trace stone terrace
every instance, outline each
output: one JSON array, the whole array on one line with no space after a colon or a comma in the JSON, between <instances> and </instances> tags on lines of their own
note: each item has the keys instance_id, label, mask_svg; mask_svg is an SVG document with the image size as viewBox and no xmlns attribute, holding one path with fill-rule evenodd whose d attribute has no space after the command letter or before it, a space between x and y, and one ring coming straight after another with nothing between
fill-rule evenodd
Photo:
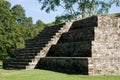
<instances>
[{"instance_id":1,"label":"stone terrace","mask_svg":"<svg viewBox=\"0 0 120 80\"><path fill-rule=\"evenodd\" d=\"M103 15L98 15L100 16L93 16L82 20L74 21L69 31L65 33L63 33L57 44L53 45L52 46L48 52L46 56L47 57L41 58L41 59L38 64L37 68L44 69L52 70L62 72L73 74L79 74L98 75L120 75L120 33L120 19L119 17Z\"/></svg>"},{"instance_id":2,"label":"stone terrace","mask_svg":"<svg viewBox=\"0 0 120 80\"><path fill-rule=\"evenodd\" d=\"M11 59L8 65L8 60L4 60L4 68L13 69L31 69L35 68L40 69L44 69L62 72L71 74L100 75L120 75L120 26L120 13L115 16L103 15L93 16L85 19L79 20L72 22L67 23L63 25L63 24L57 26L51 27L49 27L43 30L35 39L31 40L26 43L26 48L21 50L16 53L15 58ZM57 30L54 32L55 28ZM24 67L22 66L25 65Z\"/></svg>"}]
</instances>

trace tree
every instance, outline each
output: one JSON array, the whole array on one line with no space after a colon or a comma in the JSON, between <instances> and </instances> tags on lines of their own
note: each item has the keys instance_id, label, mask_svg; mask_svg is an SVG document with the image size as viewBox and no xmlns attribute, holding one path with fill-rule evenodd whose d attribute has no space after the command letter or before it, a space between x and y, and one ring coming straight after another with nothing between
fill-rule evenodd
<instances>
[{"instance_id":1,"label":"tree","mask_svg":"<svg viewBox=\"0 0 120 80\"><path fill-rule=\"evenodd\" d=\"M40 32L45 26L46 28L46 24L40 20L38 20L35 25L36 27L35 28L36 32L35 30L36 34Z\"/></svg>"},{"instance_id":2,"label":"tree","mask_svg":"<svg viewBox=\"0 0 120 80\"><path fill-rule=\"evenodd\" d=\"M37 25L34 25L31 17L26 17L25 12L25 11L21 5L16 5L11 8L11 4L7 1L3 0L0 0L0 60L5 58L8 57L12 57L16 49L23 48L25 47L24 42L25 44L25 40L29 39L34 38L41 29L42 28L43 28L45 24L41 21L39 20L37 23Z\"/></svg>"},{"instance_id":3,"label":"tree","mask_svg":"<svg viewBox=\"0 0 120 80\"><path fill-rule=\"evenodd\" d=\"M16 5L12 7L11 10L12 14L15 16L17 24L18 23L19 24L23 24L25 16L25 11L21 5Z\"/></svg>"},{"instance_id":4,"label":"tree","mask_svg":"<svg viewBox=\"0 0 120 80\"><path fill-rule=\"evenodd\" d=\"M56 11L57 7L62 7L64 10L65 14L61 15L63 16L59 16L55 19L73 19L82 17L83 18L85 17L94 15L102 13L108 13L108 11L111 6L111 5L116 4L116 6L119 6L120 5L120 1L118 0L111 0L107 1L103 0L38 0L42 5L41 10L44 10L48 13L50 13L50 11ZM62 18L57 18L60 17Z\"/></svg>"},{"instance_id":5,"label":"tree","mask_svg":"<svg viewBox=\"0 0 120 80\"><path fill-rule=\"evenodd\" d=\"M14 44L15 44L13 36L14 37L15 36L14 31L15 30L17 29L13 26L15 26L15 22L14 24L15 20L14 17L10 11L10 6L12 5L8 2L3 0L0 0L0 13L1 11L0 16L0 52L4 54L4 53L8 53L8 55L11 55L12 49L14 46L15 48Z\"/></svg>"}]
</instances>

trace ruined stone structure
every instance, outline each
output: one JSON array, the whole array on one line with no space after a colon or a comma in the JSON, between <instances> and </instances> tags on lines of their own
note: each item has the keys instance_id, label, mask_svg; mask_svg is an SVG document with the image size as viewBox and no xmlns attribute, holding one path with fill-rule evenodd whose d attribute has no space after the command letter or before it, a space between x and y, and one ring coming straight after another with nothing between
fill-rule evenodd
<instances>
[{"instance_id":1,"label":"ruined stone structure","mask_svg":"<svg viewBox=\"0 0 120 80\"><path fill-rule=\"evenodd\" d=\"M44 69L62 72L74 74L78 74L97 75L120 75L120 18L119 16L97 15L99 16L94 16L81 20L70 22L66 24L61 24L56 26L45 28L35 39L31 41L26 43L26 48L22 50L17 52L15 58L9 60L9 64L7 59L4 62L4 68L11 69L30 69L35 68ZM54 32L54 29L56 29L56 32Z\"/></svg>"}]
</instances>

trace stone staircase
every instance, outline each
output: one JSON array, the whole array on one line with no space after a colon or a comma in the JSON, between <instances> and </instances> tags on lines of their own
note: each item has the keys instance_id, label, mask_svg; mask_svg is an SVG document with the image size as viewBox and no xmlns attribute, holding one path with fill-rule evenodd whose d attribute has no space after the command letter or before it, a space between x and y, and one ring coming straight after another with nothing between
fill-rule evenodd
<instances>
[{"instance_id":1,"label":"stone staircase","mask_svg":"<svg viewBox=\"0 0 120 80\"><path fill-rule=\"evenodd\" d=\"M73 22L68 22L64 23L57 25L49 27L47 27L43 30L33 39L26 41L25 47L26 46L24 49L17 50L13 58L12 59L8 59L3 61L3 68L6 69L34 69L36 65L40 59L41 57L45 57L48 51L51 46L52 45L57 43L62 34L63 33L68 31L72 23Z\"/></svg>"},{"instance_id":2,"label":"stone staircase","mask_svg":"<svg viewBox=\"0 0 120 80\"><path fill-rule=\"evenodd\" d=\"M42 32L39 33L37 37L26 42L26 48L17 51L14 58L9 60L5 60L3 64L6 69L31 69L35 68L40 69L44 69L56 71L63 72L71 74L96 75L120 75L120 25L120 16L119 16L97 15L99 16L93 16L85 19L79 20L72 22L68 22L64 24L60 24L55 26L45 28Z\"/></svg>"},{"instance_id":3,"label":"stone staircase","mask_svg":"<svg viewBox=\"0 0 120 80\"><path fill-rule=\"evenodd\" d=\"M51 46L51 47L46 56L46 57L41 58L39 62L38 63L36 68L43 69L51 70L56 71L63 72L71 74L76 74L101 75L120 75L120 33L120 18L118 17L112 16L101 15L97 16L93 16L82 20L74 21L69 31L62 34L62 35L57 44Z\"/></svg>"}]
</instances>

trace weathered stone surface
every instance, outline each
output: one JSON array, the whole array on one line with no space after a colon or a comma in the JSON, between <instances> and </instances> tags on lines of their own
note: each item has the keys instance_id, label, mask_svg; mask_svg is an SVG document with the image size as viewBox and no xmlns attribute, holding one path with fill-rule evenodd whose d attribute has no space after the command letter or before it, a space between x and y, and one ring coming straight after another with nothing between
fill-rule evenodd
<instances>
[{"instance_id":1,"label":"weathered stone surface","mask_svg":"<svg viewBox=\"0 0 120 80\"><path fill-rule=\"evenodd\" d=\"M111 27L113 28L95 28L94 32L95 30L94 40L96 41L109 42L120 42L120 28L116 27Z\"/></svg>"},{"instance_id":2,"label":"weathered stone surface","mask_svg":"<svg viewBox=\"0 0 120 80\"><path fill-rule=\"evenodd\" d=\"M43 49L40 54L37 56L36 57L37 61L40 59L39 63L37 64L36 68L45 69L63 72L70 73L84 74L95 75L120 75L120 28L120 14L119 14L115 16L102 15L94 16L81 20L74 21L71 27L66 24L67 25L63 27L65 28L58 31L62 26L63 24L57 26L49 27L45 28L36 38L29 41L27 41L26 48L24 49L18 50L21 54L16 54L18 57L14 58L13 63L15 64L19 64L20 65L16 65L15 68L23 68L27 67L20 64L19 63L25 64L28 62L33 61L35 62L36 61L32 59L36 56L32 53L36 53L37 54L40 49ZM44 51L45 51L48 50L47 57L43 58L38 58L39 55L43 55ZM4 67L8 66L6 61L3 62L4 66L2 67ZM57 31L61 35L57 35L56 33ZM15 60L17 61L14 60L19 58L20 57L23 59ZM51 44L55 44L54 45L50 48ZM54 40L50 38L54 37ZM49 45L45 45L48 43L50 43ZM64 33L62 32L68 32L66 33L62 34ZM46 46L46 48L42 47L45 46ZM26 54L24 55L23 55L24 52ZM59 38L60 36L61 36L60 40ZM69 32L66 31L70 30L69 31ZM57 36L53 36L54 35L55 35ZM50 39L51 41L48 40Z\"/></svg>"},{"instance_id":3,"label":"weathered stone surface","mask_svg":"<svg viewBox=\"0 0 120 80\"><path fill-rule=\"evenodd\" d=\"M88 58L78 58L72 57L74 58L70 57L69 58L67 57L44 57L46 58L41 58L41 60L39 62L37 67L41 69L46 69L56 71L68 73L77 74L88 74Z\"/></svg>"},{"instance_id":4,"label":"weathered stone surface","mask_svg":"<svg viewBox=\"0 0 120 80\"><path fill-rule=\"evenodd\" d=\"M61 44L53 45L47 54L47 56L62 57L90 57L91 55L91 49L92 51L91 46L91 41L80 41L82 42L77 42L67 43Z\"/></svg>"},{"instance_id":5,"label":"weathered stone surface","mask_svg":"<svg viewBox=\"0 0 120 80\"><path fill-rule=\"evenodd\" d=\"M82 29L73 30L63 34L60 39L58 43L64 43L67 42L65 43L71 42L75 42L86 41L90 41L94 40L94 27L91 27Z\"/></svg>"},{"instance_id":6,"label":"weathered stone surface","mask_svg":"<svg viewBox=\"0 0 120 80\"><path fill-rule=\"evenodd\" d=\"M117 57L115 56L120 57L120 42L94 42L93 40L92 45L92 57Z\"/></svg>"},{"instance_id":7,"label":"weathered stone surface","mask_svg":"<svg viewBox=\"0 0 120 80\"><path fill-rule=\"evenodd\" d=\"M88 18L80 20L74 22L70 29L71 32L71 30L80 29L92 27L97 27L98 25L98 17L97 16L93 16Z\"/></svg>"},{"instance_id":8,"label":"weathered stone surface","mask_svg":"<svg viewBox=\"0 0 120 80\"><path fill-rule=\"evenodd\" d=\"M98 16L98 27L95 27L94 30L94 35L95 33L94 37L94 41L92 41L92 57L114 57L118 56L119 58L120 54L120 31L119 24L120 22L118 17L108 16Z\"/></svg>"},{"instance_id":9,"label":"weathered stone surface","mask_svg":"<svg viewBox=\"0 0 120 80\"><path fill-rule=\"evenodd\" d=\"M73 52L74 54L77 50L77 54L80 54L75 57L83 57L81 56L87 57L89 56L85 56L84 55L86 52L83 51L87 51L91 53L91 58L89 58L88 71L89 75L120 75L120 67L119 69L120 63L120 27L120 18L118 17L113 16L99 15L100 16L95 16L85 19L77 21L74 22L69 32L63 34L60 39L57 45L52 46L52 47L48 53L48 56L52 56L58 57L62 56L63 57L74 57L74 56ZM89 43L84 44L85 41L89 41ZM82 49L82 55L80 51L80 50ZM75 45L76 41L78 46ZM64 62L66 61L62 61L60 62ZM59 65L58 63L57 65Z\"/></svg>"},{"instance_id":10,"label":"weathered stone surface","mask_svg":"<svg viewBox=\"0 0 120 80\"><path fill-rule=\"evenodd\" d=\"M119 25L119 17L110 16L102 15L104 16L100 16L96 17L98 18L98 27L101 28L114 28L112 27L117 28L119 27L118 23Z\"/></svg>"},{"instance_id":11,"label":"weathered stone surface","mask_svg":"<svg viewBox=\"0 0 120 80\"><path fill-rule=\"evenodd\" d=\"M100 57L94 58L96 57L90 58L88 60L89 68L88 72L89 70L89 75L120 75L120 57L116 57L118 56L114 57Z\"/></svg>"}]
</instances>

